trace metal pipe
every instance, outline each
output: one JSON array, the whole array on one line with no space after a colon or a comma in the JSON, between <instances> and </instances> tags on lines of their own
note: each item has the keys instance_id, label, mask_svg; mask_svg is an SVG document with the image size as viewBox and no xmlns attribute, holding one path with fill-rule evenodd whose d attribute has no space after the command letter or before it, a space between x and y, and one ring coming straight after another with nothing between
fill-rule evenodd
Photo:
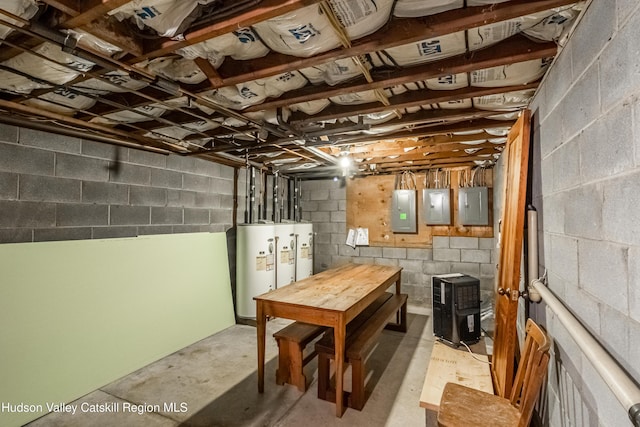
<instances>
[{"instance_id":1,"label":"metal pipe","mask_svg":"<svg viewBox=\"0 0 640 427\"><path fill-rule=\"evenodd\" d=\"M255 197L256 186L255 181L256 176L255 172L255 168L252 166L250 169L249 192L248 215L248 223L251 224L254 222L254 214L253 216L254 211Z\"/></svg>"},{"instance_id":2,"label":"metal pipe","mask_svg":"<svg viewBox=\"0 0 640 427\"><path fill-rule=\"evenodd\" d=\"M273 177L272 196L272 220L276 223L280 223L279 213L279 209L278 188L279 188L278 184L279 176L278 171L274 171Z\"/></svg>"},{"instance_id":3,"label":"metal pipe","mask_svg":"<svg viewBox=\"0 0 640 427\"><path fill-rule=\"evenodd\" d=\"M555 314L584 354L622 405L627 410L631 421L636 427L640 427L640 388L631 380L627 374L571 313L563 304L540 280L532 280L531 288L539 293L546 304Z\"/></svg>"}]
</instances>

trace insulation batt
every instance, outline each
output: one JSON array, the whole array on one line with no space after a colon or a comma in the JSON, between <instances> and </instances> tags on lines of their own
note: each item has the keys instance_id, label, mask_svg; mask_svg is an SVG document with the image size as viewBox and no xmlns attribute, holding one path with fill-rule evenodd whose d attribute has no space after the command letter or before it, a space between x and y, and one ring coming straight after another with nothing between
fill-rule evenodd
<instances>
[{"instance_id":1,"label":"insulation batt","mask_svg":"<svg viewBox=\"0 0 640 427\"><path fill-rule=\"evenodd\" d=\"M551 59L537 59L503 66L493 67L470 72L471 85L478 87L492 87L509 86L529 83L537 80L543 76L551 63Z\"/></svg>"},{"instance_id":2,"label":"insulation batt","mask_svg":"<svg viewBox=\"0 0 640 427\"><path fill-rule=\"evenodd\" d=\"M182 140L186 137L195 133L214 129L220 126L220 124L212 121L203 120L184 124L180 127L173 126L160 128L156 129L152 132L148 132L143 136L158 139L163 139L163 137L172 142L176 140Z\"/></svg>"},{"instance_id":3,"label":"insulation batt","mask_svg":"<svg viewBox=\"0 0 640 427\"><path fill-rule=\"evenodd\" d=\"M397 65L402 66L414 65L433 61L461 54L466 52L465 31L458 32L438 37L387 49L372 56L373 61L373 65L377 67L386 65L391 66Z\"/></svg>"},{"instance_id":4,"label":"insulation batt","mask_svg":"<svg viewBox=\"0 0 640 427\"><path fill-rule=\"evenodd\" d=\"M263 83L251 81L232 86L228 86L206 92L202 95L208 100L223 107L241 110L250 106L264 102L266 98L266 91Z\"/></svg>"},{"instance_id":5,"label":"insulation batt","mask_svg":"<svg viewBox=\"0 0 640 427\"><path fill-rule=\"evenodd\" d=\"M45 81L57 84L63 84L72 80L82 73L90 70L95 64L91 62L63 52L60 47L50 43L43 43L32 51L52 60L48 61L38 56L25 52L3 62L4 66L18 70ZM29 93L34 89L51 87L47 84L35 82L29 79L7 71L0 71L0 88L17 93ZM60 65L55 62L67 65Z\"/></svg>"},{"instance_id":6,"label":"insulation batt","mask_svg":"<svg viewBox=\"0 0 640 427\"><path fill-rule=\"evenodd\" d=\"M318 5L311 5L296 11L255 24L253 28L271 49L280 53L303 57L309 57L339 47L342 43L330 21ZM373 33L383 26L389 19L393 5L393 0L331 0L329 3L338 20L345 29L350 40L354 40Z\"/></svg>"},{"instance_id":7,"label":"insulation batt","mask_svg":"<svg viewBox=\"0 0 640 427\"><path fill-rule=\"evenodd\" d=\"M57 88L52 92L42 95L37 98L32 98L25 101L26 104L49 111L71 116L75 114L77 110L87 110L93 106L97 102L95 99L81 95L63 88Z\"/></svg>"},{"instance_id":8,"label":"insulation batt","mask_svg":"<svg viewBox=\"0 0 640 427\"><path fill-rule=\"evenodd\" d=\"M103 79L93 78L74 85L74 88L90 93L102 95L113 92L122 93L131 90L138 90L148 86L148 83L131 78L128 73L120 70L115 70L102 75Z\"/></svg>"},{"instance_id":9,"label":"insulation batt","mask_svg":"<svg viewBox=\"0 0 640 427\"><path fill-rule=\"evenodd\" d=\"M348 80L362 76L362 72L356 63L353 58L344 58L316 66L305 68L299 71L313 84L325 83L331 86L333 86ZM363 62L363 65L368 69L372 68L370 62Z\"/></svg>"},{"instance_id":10,"label":"insulation batt","mask_svg":"<svg viewBox=\"0 0 640 427\"><path fill-rule=\"evenodd\" d=\"M114 125L121 123L135 123L149 120L148 116L159 117L166 112L166 108L153 104L136 108L132 111L127 110L96 117L90 120L90 122L103 124Z\"/></svg>"},{"instance_id":11,"label":"insulation batt","mask_svg":"<svg viewBox=\"0 0 640 427\"><path fill-rule=\"evenodd\" d=\"M0 0L0 8L12 14L25 19L30 19L37 13L38 9L36 2L33 0ZM14 30L11 28L0 24L0 39L4 39ZM16 26L22 26L22 23L3 15L2 19Z\"/></svg>"},{"instance_id":12,"label":"insulation batt","mask_svg":"<svg viewBox=\"0 0 640 427\"><path fill-rule=\"evenodd\" d=\"M113 15L116 19L121 20L133 18L140 29L144 29L145 26L152 28L160 35L164 37L174 37L181 24L195 9L200 4L207 4L215 0L133 0L128 3L120 7L109 12L109 15Z\"/></svg>"},{"instance_id":13,"label":"insulation batt","mask_svg":"<svg viewBox=\"0 0 640 427\"><path fill-rule=\"evenodd\" d=\"M450 10L464 7L464 0L397 0L393 13L397 17L417 17L430 15L439 13ZM492 1L495 3L498 1Z\"/></svg>"},{"instance_id":14,"label":"insulation batt","mask_svg":"<svg viewBox=\"0 0 640 427\"><path fill-rule=\"evenodd\" d=\"M290 106L292 112L300 111L308 115L314 115L320 112L330 105L332 103L327 99L319 99L321 100L316 100L299 103Z\"/></svg>"},{"instance_id":15,"label":"insulation batt","mask_svg":"<svg viewBox=\"0 0 640 427\"><path fill-rule=\"evenodd\" d=\"M156 58L147 63L146 68L154 74L163 76L169 79L189 84L195 84L200 83L207 78L203 71L197 66L193 60L182 58Z\"/></svg>"},{"instance_id":16,"label":"insulation batt","mask_svg":"<svg viewBox=\"0 0 640 427\"><path fill-rule=\"evenodd\" d=\"M467 31L468 35L469 50L476 50L496 43L521 32L541 40L550 41L557 40L572 24L579 13L578 8L570 5L569 7L552 9L483 26L473 29Z\"/></svg>"},{"instance_id":17,"label":"insulation batt","mask_svg":"<svg viewBox=\"0 0 640 427\"><path fill-rule=\"evenodd\" d=\"M303 87L307 84L307 81L299 72L293 71L271 77L220 88L208 92L204 95L213 102L225 107L239 110L261 103L268 97L279 97L285 92Z\"/></svg>"},{"instance_id":18,"label":"insulation batt","mask_svg":"<svg viewBox=\"0 0 640 427\"><path fill-rule=\"evenodd\" d=\"M536 91L532 89L530 90L518 91L473 98L473 106L476 108L485 110L508 111L516 110L527 106Z\"/></svg>"},{"instance_id":19,"label":"insulation batt","mask_svg":"<svg viewBox=\"0 0 640 427\"><path fill-rule=\"evenodd\" d=\"M213 64L221 64L225 56L229 56L237 60L246 60L258 58L264 56L269 53L269 49L263 44L251 28L240 28L230 33L226 34L183 48L177 50L177 53L188 59L194 59L198 57L207 59Z\"/></svg>"}]
</instances>

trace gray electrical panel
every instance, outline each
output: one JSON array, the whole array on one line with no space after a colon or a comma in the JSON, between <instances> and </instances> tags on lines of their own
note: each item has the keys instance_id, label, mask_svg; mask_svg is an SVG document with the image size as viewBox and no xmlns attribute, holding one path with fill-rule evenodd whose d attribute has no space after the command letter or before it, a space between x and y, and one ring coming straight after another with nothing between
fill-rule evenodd
<instances>
[{"instance_id":1,"label":"gray electrical panel","mask_svg":"<svg viewBox=\"0 0 640 427\"><path fill-rule=\"evenodd\" d=\"M416 190L394 190L392 196L391 219L391 227L393 232L400 233L417 233L416 196Z\"/></svg>"},{"instance_id":2,"label":"gray electrical panel","mask_svg":"<svg viewBox=\"0 0 640 427\"><path fill-rule=\"evenodd\" d=\"M428 189L423 189L423 217L425 224L430 225L451 225L451 209L450 188L436 189Z\"/></svg>"},{"instance_id":3,"label":"gray electrical panel","mask_svg":"<svg viewBox=\"0 0 640 427\"><path fill-rule=\"evenodd\" d=\"M488 187L470 187L468 188L460 188L458 192L458 222L462 225L489 225Z\"/></svg>"}]
</instances>

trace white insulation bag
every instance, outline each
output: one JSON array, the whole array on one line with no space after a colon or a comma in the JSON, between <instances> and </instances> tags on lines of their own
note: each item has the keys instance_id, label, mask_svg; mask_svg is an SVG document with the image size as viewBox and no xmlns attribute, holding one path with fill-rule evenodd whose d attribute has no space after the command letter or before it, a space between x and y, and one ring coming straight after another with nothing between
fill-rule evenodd
<instances>
[{"instance_id":1,"label":"white insulation bag","mask_svg":"<svg viewBox=\"0 0 640 427\"><path fill-rule=\"evenodd\" d=\"M253 27L262 39L272 50L285 54L302 57L309 57L341 46L341 41L329 19L319 5L311 5L290 13L255 24ZM384 25L389 19L394 0L331 0L330 5L339 21L346 30L350 41L365 36L376 31Z\"/></svg>"},{"instance_id":2,"label":"white insulation bag","mask_svg":"<svg viewBox=\"0 0 640 427\"><path fill-rule=\"evenodd\" d=\"M49 61L28 52L22 53L2 63L5 66L23 72L32 76L54 84L64 84L74 79L80 74L90 70L96 64L64 52L57 46L51 43L43 43L32 51L52 60ZM39 83L8 71L0 71L0 88L17 93L28 93L35 89L51 87L45 83Z\"/></svg>"},{"instance_id":3,"label":"white insulation bag","mask_svg":"<svg viewBox=\"0 0 640 427\"><path fill-rule=\"evenodd\" d=\"M374 66L392 65L407 66L434 61L464 53L466 52L466 48L465 35L464 31L454 33L445 35L438 37L387 49L379 55L373 55Z\"/></svg>"},{"instance_id":4,"label":"white insulation bag","mask_svg":"<svg viewBox=\"0 0 640 427\"><path fill-rule=\"evenodd\" d=\"M38 12L38 6L34 0L0 0L0 9L25 19L30 19ZM5 39L7 35L11 33L14 29L0 24L0 39ZM2 20L6 21L14 25L22 27L22 23L2 14Z\"/></svg>"},{"instance_id":5,"label":"white insulation bag","mask_svg":"<svg viewBox=\"0 0 640 427\"><path fill-rule=\"evenodd\" d=\"M166 108L155 104L152 104L144 106L138 107L132 110L126 110L104 115L99 117L95 117L90 120L90 122L103 124L114 125L121 123L134 123L146 121L159 117L167 111Z\"/></svg>"},{"instance_id":6,"label":"white insulation bag","mask_svg":"<svg viewBox=\"0 0 640 427\"><path fill-rule=\"evenodd\" d=\"M102 75L102 79L93 78L76 84L73 87L86 92L101 95L114 92L119 93L127 92L130 90L139 90L149 85L147 83L140 80L132 79L126 71L116 70Z\"/></svg>"},{"instance_id":7,"label":"white insulation bag","mask_svg":"<svg viewBox=\"0 0 640 427\"><path fill-rule=\"evenodd\" d=\"M461 8L464 6L464 0L397 0L393 13L397 17L417 17L435 14L454 9Z\"/></svg>"},{"instance_id":8,"label":"white insulation bag","mask_svg":"<svg viewBox=\"0 0 640 427\"><path fill-rule=\"evenodd\" d=\"M52 92L42 95L37 98L32 98L25 101L25 104L49 111L71 116L74 115L77 110L87 110L93 106L97 101L90 97L84 96L73 91L66 90L63 88L57 88Z\"/></svg>"},{"instance_id":9,"label":"white insulation bag","mask_svg":"<svg viewBox=\"0 0 640 427\"><path fill-rule=\"evenodd\" d=\"M535 92L535 90L531 89L532 90L516 91L473 98L473 106L476 108L485 110L506 111L512 111L526 107L529 103Z\"/></svg>"},{"instance_id":10,"label":"white insulation bag","mask_svg":"<svg viewBox=\"0 0 640 427\"><path fill-rule=\"evenodd\" d=\"M202 95L209 101L227 108L241 110L250 106L262 103L267 98L264 83L257 81L251 81L231 86L223 87L206 92Z\"/></svg>"},{"instance_id":11,"label":"white insulation bag","mask_svg":"<svg viewBox=\"0 0 640 427\"><path fill-rule=\"evenodd\" d=\"M579 12L579 7L570 6L568 7L551 9L487 25L472 29L467 30L468 36L469 50L475 50L489 46L521 32L541 40L551 41L556 40L572 25Z\"/></svg>"},{"instance_id":12,"label":"white insulation bag","mask_svg":"<svg viewBox=\"0 0 640 427\"><path fill-rule=\"evenodd\" d=\"M330 105L332 103L327 99L321 99L319 100L308 101L304 102L295 104L289 106L292 112L300 111L308 115L314 115L320 112Z\"/></svg>"},{"instance_id":13,"label":"white insulation bag","mask_svg":"<svg viewBox=\"0 0 640 427\"><path fill-rule=\"evenodd\" d=\"M260 40L251 28L244 27L234 31L199 43L194 45L185 47L177 50L177 53L188 59L194 59L198 57L207 59L214 64L221 64L224 57L228 56L238 60L245 60L258 58L266 55L270 51Z\"/></svg>"},{"instance_id":14,"label":"white insulation bag","mask_svg":"<svg viewBox=\"0 0 640 427\"><path fill-rule=\"evenodd\" d=\"M508 86L531 83L542 77L551 63L551 59L536 59L513 64L482 69L470 72L471 85L478 87L493 87Z\"/></svg>"},{"instance_id":15,"label":"white insulation bag","mask_svg":"<svg viewBox=\"0 0 640 427\"><path fill-rule=\"evenodd\" d=\"M160 35L164 37L171 37L175 36L181 24L195 9L200 4L207 4L214 0L132 0L124 5L109 12L109 15L113 15L119 20L133 18L140 29L144 29L145 26L152 28Z\"/></svg>"}]
</instances>

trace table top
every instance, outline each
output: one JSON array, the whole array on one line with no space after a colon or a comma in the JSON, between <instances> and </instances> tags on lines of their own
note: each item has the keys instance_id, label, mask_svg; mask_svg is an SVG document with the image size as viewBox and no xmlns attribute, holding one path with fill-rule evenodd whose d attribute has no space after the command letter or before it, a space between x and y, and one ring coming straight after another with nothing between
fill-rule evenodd
<instances>
[{"instance_id":1,"label":"table top","mask_svg":"<svg viewBox=\"0 0 640 427\"><path fill-rule=\"evenodd\" d=\"M442 393L447 382L452 382L493 394L493 384L487 355L476 354L472 355L463 347L456 349L440 342L435 341L420 399L420 406L434 411L438 410ZM474 356L483 361L476 360Z\"/></svg>"},{"instance_id":2,"label":"table top","mask_svg":"<svg viewBox=\"0 0 640 427\"><path fill-rule=\"evenodd\" d=\"M343 312L348 310L361 300L364 295L368 295L386 284L390 285L394 283L402 268L395 266L376 265L368 264L347 264L342 266L328 270L270 292L254 297L255 300L274 302L302 307L311 307L318 309Z\"/></svg>"}]
</instances>

